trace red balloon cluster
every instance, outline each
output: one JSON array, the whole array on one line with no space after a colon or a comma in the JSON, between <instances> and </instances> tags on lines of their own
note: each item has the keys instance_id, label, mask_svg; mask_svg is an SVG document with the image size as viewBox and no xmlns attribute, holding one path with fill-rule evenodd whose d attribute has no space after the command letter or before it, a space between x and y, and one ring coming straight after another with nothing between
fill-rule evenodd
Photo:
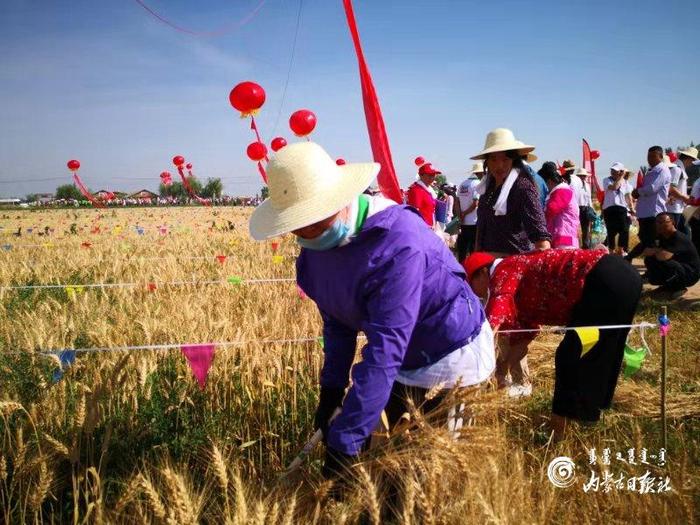
<instances>
[{"instance_id":1,"label":"red balloon cluster","mask_svg":"<svg viewBox=\"0 0 700 525\"><path fill-rule=\"evenodd\" d=\"M289 123L291 129L298 137L306 137L313 131L316 125L317 121L315 114L311 111L306 109L302 109L295 112L290 116Z\"/></svg>"},{"instance_id":2,"label":"red balloon cluster","mask_svg":"<svg viewBox=\"0 0 700 525\"><path fill-rule=\"evenodd\" d=\"M264 89L259 85L250 81L246 81L238 84L231 91L229 97L230 104L237 110L241 112L242 117L253 115L263 106L266 96Z\"/></svg>"},{"instance_id":3,"label":"red balloon cluster","mask_svg":"<svg viewBox=\"0 0 700 525\"><path fill-rule=\"evenodd\" d=\"M174 157L173 157L172 161L175 166L179 168L183 166L185 163L185 159L182 155L178 155Z\"/></svg>"},{"instance_id":4,"label":"red balloon cluster","mask_svg":"<svg viewBox=\"0 0 700 525\"><path fill-rule=\"evenodd\" d=\"M421 156L417 156L414 161L415 165L420 167L421 166L426 162L424 158Z\"/></svg>"},{"instance_id":5,"label":"red balloon cluster","mask_svg":"<svg viewBox=\"0 0 700 525\"><path fill-rule=\"evenodd\" d=\"M172 184L172 180L170 172L166 171L163 171L160 175L161 182L166 186L168 186Z\"/></svg>"},{"instance_id":6,"label":"red balloon cluster","mask_svg":"<svg viewBox=\"0 0 700 525\"><path fill-rule=\"evenodd\" d=\"M600 152L597 150L592 150L591 153L591 159L593 160L597 160L600 156Z\"/></svg>"},{"instance_id":7,"label":"red balloon cluster","mask_svg":"<svg viewBox=\"0 0 700 525\"><path fill-rule=\"evenodd\" d=\"M74 160L70 160L67 162L67 166L70 171L75 172L79 170L80 166L80 162L78 160L72 159Z\"/></svg>"},{"instance_id":8,"label":"red balloon cluster","mask_svg":"<svg viewBox=\"0 0 700 525\"><path fill-rule=\"evenodd\" d=\"M272 150L275 152L279 151L281 149L287 145L287 141L282 137L277 137L272 140L270 145Z\"/></svg>"},{"instance_id":9,"label":"red balloon cluster","mask_svg":"<svg viewBox=\"0 0 700 525\"><path fill-rule=\"evenodd\" d=\"M346 161L344 159L340 158L339 158L335 160L336 164L336 165L341 166L346 164Z\"/></svg>"},{"instance_id":10,"label":"red balloon cluster","mask_svg":"<svg viewBox=\"0 0 700 525\"><path fill-rule=\"evenodd\" d=\"M250 159L254 161L258 162L263 160L267 154L267 149L265 145L261 142L256 141L248 145L247 150L247 154Z\"/></svg>"}]
</instances>

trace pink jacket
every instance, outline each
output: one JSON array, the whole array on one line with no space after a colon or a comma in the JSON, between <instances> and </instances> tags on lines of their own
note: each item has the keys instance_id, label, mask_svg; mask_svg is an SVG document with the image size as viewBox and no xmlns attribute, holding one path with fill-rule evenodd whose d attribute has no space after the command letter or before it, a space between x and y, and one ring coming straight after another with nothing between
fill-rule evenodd
<instances>
[{"instance_id":1,"label":"pink jacket","mask_svg":"<svg viewBox=\"0 0 700 525\"><path fill-rule=\"evenodd\" d=\"M545 207L545 215L547 228L552 237L552 248L578 248L579 207L574 192L566 183L561 183L554 188L548 195Z\"/></svg>"}]
</instances>

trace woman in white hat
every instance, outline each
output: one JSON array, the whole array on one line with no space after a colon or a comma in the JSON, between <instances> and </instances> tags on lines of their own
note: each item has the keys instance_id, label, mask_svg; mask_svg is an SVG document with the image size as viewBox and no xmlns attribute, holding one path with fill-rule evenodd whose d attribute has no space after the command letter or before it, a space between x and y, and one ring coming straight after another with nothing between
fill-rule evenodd
<instances>
[{"instance_id":1,"label":"woman in white hat","mask_svg":"<svg viewBox=\"0 0 700 525\"><path fill-rule=\"evenodd\" d=\"M391 426L405 413L408 398L425 410L436 404L435 398L425 401L428 390L439 385L448 388L481 384L490 376L495 367L493 336L478 299L465 282L465 272L445 245L425 224L419 213L412 207L396 204L380 196L370 197L362 194L380 170L377 163L337 165L319 145L309 142L287 145L272 158L267 169L270 197L255 210L250 219L250 234L258 241L292 232L302 248L297 261L297 284L318 306L323 323L324 353L319 404L314 425L322 430L327 445L324 475L334 476L363 450L384 409ZM345 393L355 355L357 335L362 330L368 341L362 351L362 361L352 367L352 386ZM331 422L331 415L340 407L340 414Z\"/></svg>"},{"instance_id":2,"label":"woman in white hat","mask_svg":"<svg viewBox=\"0 0 700 525\"><path fill-rule=\"evenodd\" d=\"M551 236L547 231L544 214L540 204L538 191L532 178L523 164L522 159L536 148L516 140L511 130L499 128L488 133L483 150L472 157L473 160L483 160L487 174L479 185L482 196L479 201L477 215L477 250L489 252L499 256L527 252L533 249L550 249Z\"/></svg>"}]
</instances>

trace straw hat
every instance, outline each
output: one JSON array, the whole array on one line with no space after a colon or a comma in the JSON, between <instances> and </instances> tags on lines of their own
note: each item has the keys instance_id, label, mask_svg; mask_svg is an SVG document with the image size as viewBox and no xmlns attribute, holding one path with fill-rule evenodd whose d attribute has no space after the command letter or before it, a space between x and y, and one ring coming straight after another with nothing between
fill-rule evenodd
<instances>
[{"instance_id":1,"label":"straw hat","mask_svg":"<svg viewBox=\"0 0 700 525\"><path fill-rule=\"evenodd\" d=\"M470 159L475 160L484 160L488 154L497 152L518 151L521 156L525 156L534 150L534 146L527 145L520 141L516 140L512 131L504 128L498 128L488 132L485 142L484 149Z\"/></svg>"},{"instance_id":2,"label":"straw hat","mask_svg":"<svg viewBox=\"0 0 700 525\"><path fill-rule=\"evenodd\" d=\"M583 177L587 177L591 175L590 174L585 168L578 168L575 173L575 175Z\"/></svg>"},{"instance_id":3,"label":"straw hat","mask_svg":"<svg viewBox=\"0 0 700 525\"><path fill-rule=\"evenodd\" d=\"M694 147L689 147L689 148L681 150L677 152L679 156L684 155L694 159L694 160L698 160L698 149Z\"/></svg>"},{"instance_id":4,"label":"straw hat","mask_svg":"<svg viewBox=\"0 0 700 525\"><path fill-rule=\"evenodd\" d=\"M538 156L532 153L528 153L525 157L525 161L528 163L532 163L538 160Z\"/></svg>"},{"instance_id":5,"label":"straw hat","mask_svg":"<svg viewBox=\"0 0 700 525\"><path fill-rule=\"evenodd\" d=\"M472 166L470 173L474 174L477 173L484 173L484 166L482 161L476 161Z\"/></svg>"},{"instance_id":6,"label":"straw hat","mask_svg":"<svg viewBox=\"0 0 700 525\"><path fill-rule=\"evenodd\" d=\"M566 172L573 171L577 168L576 167L575 163L571 160L566 159L562 164L562 169Z\"/></svg>"},{"instance_id":7,"label":"straw hat","mask_svg":"<svg viewBox=\"0 0 700 525\"><path fill-rule=\"evenodd\" d=\"M380 167L379 163L357 163L338 166L322 147L312 142L301 142L285 146L271 159L267 167L269 198L255 209L249 221L249 231L254 240L262 240L277 236L315 223L333 215L345 207L368 187L379 171Z\"/></svg>"}]
</instances>

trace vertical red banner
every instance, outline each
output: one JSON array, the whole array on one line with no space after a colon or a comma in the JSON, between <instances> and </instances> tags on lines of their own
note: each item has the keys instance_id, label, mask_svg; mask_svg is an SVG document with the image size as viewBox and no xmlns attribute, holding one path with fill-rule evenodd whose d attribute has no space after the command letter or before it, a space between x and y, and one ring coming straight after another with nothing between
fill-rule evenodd
<instances>
[{"instance_id":1,"label":"vertical red banner","mask_svg":"<svg viewBox=\"0 0 700 525\"><path fill-rule=\"evenodd\" d=\"M404 202L403 201L391 154L389 143L378 99L367 64L365 60L351 0L343 0L348 25L355 49L358 61L364 107L370 143L372 149L374 162L378 162L381 166L377 179L379 188L384 196L400 204Z\"/></svg>"},{"instance_id":2,"label":"vertical red banner","mask_svg":"<svg viewBox=\"0 0 700 525\"><path fill-rule=\"evenodd\" d=\"M604 190L601 188L595 172L595 163L591 156L591 150L588 142L584 139L582 139L583 147L583 167L590 173L593 187L596 193L596 197L601 206L603 205L604 197Z\"/></svg>"}]
</instances>

